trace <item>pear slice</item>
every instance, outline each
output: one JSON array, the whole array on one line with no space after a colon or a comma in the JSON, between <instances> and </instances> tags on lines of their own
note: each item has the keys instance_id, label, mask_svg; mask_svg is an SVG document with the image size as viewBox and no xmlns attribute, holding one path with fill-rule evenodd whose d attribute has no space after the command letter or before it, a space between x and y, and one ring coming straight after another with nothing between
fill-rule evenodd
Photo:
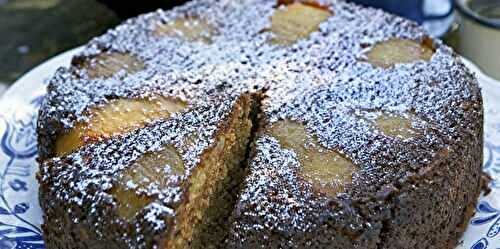
<instances>
[{"instance_id":1,"label":"pear slice","mask_svg":"<svg viewBox=\"0 0 500 249\"><path fill-rule=\"evenodd\" d=\"M367 111L361 111L361 113L355 114L361 119L363 119L371 123L373 128L381 133L386 136L403 139L408 139L420 135L422 131L414 125L417 123L422 123L422 120L420 119L414 114L410 112L400 113L396 113L377 110L371 110Z\"/></svg>"},{"instance_id":2,"label":"pear slice","mask_svg":"<svg viewBox=\"0 0 500 249\"><path fill-rule=\"evenodd\" d=\"M401 138L406 139L417 136L420 132L412 126L412 122L417 118L413 115L409 114L403 115L399 115L391 113L386 113L384 112L378 116L374 121L376 126L384 135L392 137L397 137Z\"/></svg>"},{"instance_id":3,"label":"pear slice","mask_svg":"<svg viewBox=\"0 0 500 249\"><path fill-rule=\"evenodd\" d=\"M366 54L367 58L367 62L377 67L389 68L397 64L402 64L413 63L420 60L425 61L430 61L434 53L431 45L432 41L430 39L420 43L412 40L400 39L391 39L377 44Z\"/></svg>"},{"instance_id":4,"label":"pear slice","mask_svg":"<svg viewBox=\"0 0 500 249\"><path fill-rule=\"evenodd\" d=\"M345 184L351 182L352 176L359 168L351 161L337 151L328 149L322 146L312 137L308 133L304 125L290 120L284 120L273 124L269 130L270 134L277 139L282 147L293 150L297 154L301 167L299 174L305 181L309 182L316 191L320 192L332 197L338 193L344 191Z\"/></svg>"},{"instance_id":5,"label":"pear slice","mask_svg":"<svg viewBox=\"0 0 500 249\"><path fill-rule=\"evenodd\" d=\"M158 36L169 36L182 38L188 41L198 41L209 44L211 41L212 37L216 32L215 28L202 19L194 17L190 17L188 18L179 18L171 22L165 24L161 24L157 26L154 32Z\"/></svg>"},{"instance_id":6,"label":"pear slice","mask_svg":"<svg viewBox=\"0 0 500 249\"><path fill-rule=\"evenodd\" d=\"M313 32L319 30L319 25L330 17L332 13L322 8L308 4L300 3L296 2L277 9L271 18L271 26L270 30L275 36L271 42L277 44L287 45L292 44L301 39L305 39Z\"/></svg>"},{"instance_id":7,"label":"pear slice","mask_svg":"<svg viewBox=\"0 0 500 249\"><path fill-rule=\"evenodd\" d=\"M121 53L113 52L115 53L104 53L91 58L86 59L80 63L79 67L87 70L87 72L90 78L107 78L111 77L121 70L123 70L129 74L132 74L141 70L145 68L145 65L139 60L135 57L129 54Z\"/></svg>"},{"instance_id":8,"label":"pear slice","mask_svg":"<svg viewBox=\"0 0 500 249\"><path fill-rule=\"evenodd\" d=\"M148 123L163 118L169 118L171 114L179 112L185 109L187 104L181 101L167 97L160 96L134 99L114 99L109 101L103 105L92 108L87 113L90 118L86 121L76 123L73 128L58 137L55 148L57 157L67 154L87 143L98 141L129 132L140 127L144 127Z\"/></svg>"},{"instance_id":9,"label":"pear slice","mask_svg":"<svg viewBox=\"0 0 500 249\"><path fill-rule=\"evenodd\" d=\"M133 163L130 167L125 170L121 176L117 185L111 190L111 194L117 202L117 210L118 214L121 218L128 219L132 218L141 210L152 202L155 198L151 196L147 196L140 192L151 192L147 189L154 188L160 190L165 189L173 178L184 175L184 164L179 154L173 146L168 146L157 152L150 152L144 155Z\"/></svg>"}]
</instances>

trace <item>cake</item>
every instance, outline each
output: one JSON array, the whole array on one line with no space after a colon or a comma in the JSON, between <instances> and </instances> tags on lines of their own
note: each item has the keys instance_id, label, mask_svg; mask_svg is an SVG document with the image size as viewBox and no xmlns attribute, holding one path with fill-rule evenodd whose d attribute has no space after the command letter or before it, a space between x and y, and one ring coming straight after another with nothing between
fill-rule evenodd
<instances>
[{"instance_id":1,"label":"cake","mask_svg":"<svg viewBox=\"0 0 500 249\"><path fill-rule=\"evenodd\" d=\"M194 0L168 11L160 10L131 19L89 42L73 60L70 68L60 68L51 79L38 118L40 204L44 213L42 227L47 248L355 248L454 248L472 213L481 188L483 113L482 100L477 80L451 49L438 40L433 39L415 23L379 10L359 6L339 0L308 1L232 0Z\"/></svg>"}]
</instances>

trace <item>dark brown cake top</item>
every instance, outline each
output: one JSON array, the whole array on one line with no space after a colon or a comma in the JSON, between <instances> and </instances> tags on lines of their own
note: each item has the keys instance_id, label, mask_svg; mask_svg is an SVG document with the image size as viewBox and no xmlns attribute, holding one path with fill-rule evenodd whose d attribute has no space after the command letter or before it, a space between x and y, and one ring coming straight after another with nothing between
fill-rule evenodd
<instances>
[{"instance_id":1,"label":"dark brown cake top","mask_svg":"<svg viewBox=\"0 0 500 249\"><path fill-rule=\"evenodd\" d=\"M476 80L450 49L437 40L431 45L435 51L430 61L422 61L385 68L377 67L367 62L366 53L380 42L396 38L424 42L428 35L414 23L378 10L363 8L342 1L330 0L321 2L333 15L320 25L318 31L290 45L272 44L273 33L269 32L272 14L281 7L271 0L218 1L196 0L168 12L159 11L134 18L90 42L69 69L60 69L50 82L48 94L40 113L39 128L42 155L50 156L53 143L60 132L74 126L75 122L88 119L85 110L110 98L142 96L154 93L176 97L189 102L192 110L125 136L86 146L80 151L63 158L56 158L42 166L42 183L46 183L57 198L83 206L94 205L98 199L111 204L111 200L102 193L112 186L112 175L125 169L142 154L155 149L160 144L173 144L177 148L183 148L181 137L194 129L208 128L199 138L198 145L182 153L184 163L193 167L198 162L200 153L212 143L211 133L230 107L235 96L244 91L267 91L263 105L266 121L270 124L283 120L295 120L304 123L307 129L325 148L337 150L359 167L350 185L337 197L340 202L354 199L370 202L372 195L428 165L439 152L453 146L462 133L474 129L466 121L477 116L481 109L481 99ZM257 157L251 165L253 172L247 181L248 188L242 193L241 200L250 207L254 215L267 217L267 226L283 230L291 229L302 230L314 223L311 219L321 216L316 210L329 202L312 196L309 186L297 180L296 168L300 165L292 151L281 148L274 138L264 135L257 141ZM92 78L87 70L78 68L78 63L104 53L130 54L144 65L144 69L131 73L121 71L108 78ZM414 125L422 132L417 136L405 139L383 135L372 126L374 112L409 113L417 117ZM175 22L180 18L196 18L212 28L201 40L188 40L176 36L158 35L158 26ZM150 206L155 211L143 215L152 224L145 227L164 228L159 224L174 214L171 205L177 196L176 188L162 190L163 201ZM340 205L337 213L330 212L322 218L334 216L339 224L348 224L344 229L355 233L364 227L373 225L355 208L348 213ZM103 211L93 206L86 215L99 221ZM265 191L275 187L279 196L271 197Z\"/></svg>"}]
</instances>

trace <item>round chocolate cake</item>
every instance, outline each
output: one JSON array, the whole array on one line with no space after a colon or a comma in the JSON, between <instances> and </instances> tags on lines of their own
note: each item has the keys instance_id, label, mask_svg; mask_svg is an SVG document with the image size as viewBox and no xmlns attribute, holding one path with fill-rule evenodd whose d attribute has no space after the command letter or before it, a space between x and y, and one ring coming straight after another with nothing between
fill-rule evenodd
<instances>
[{"instance_id":1,"label":"round chocolate cake","mask_svg":"<svg viewBox=\"0 0 500 249\"><path fill-rule=\"evenodd\" d=\"M376 9L365 8L343 1L195 0L172 10L149 13L130 20L94 39L74 58L70 67L59 69L51 80L38 119L40 201L44 214L43 230L47 249L104 248L438 248L454 248L470 217L481 188L483 113L482 100L477 81L452 50L437 40L433 40L415 23Z\"/></svg>"}]
</instances>

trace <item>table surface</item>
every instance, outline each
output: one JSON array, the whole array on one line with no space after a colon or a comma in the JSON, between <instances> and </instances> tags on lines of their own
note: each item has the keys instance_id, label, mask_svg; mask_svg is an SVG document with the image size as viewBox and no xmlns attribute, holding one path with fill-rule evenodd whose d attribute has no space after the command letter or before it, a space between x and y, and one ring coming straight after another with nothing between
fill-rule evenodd
<instances>
[{"instance_id":1,"label":"table surface","mask_svg":"<svg viewBox=\"0 0 500 249\"><path fill-rule=\"evenodd\" d=\"M120 20L111 10L94 0L0 0L0 53L0 57L4 63L0 63L0 82L10 85L24 73L52 56L85 43L91 38L102 33L107 29L118 24Z\"/></svg>"}]
</instances>

